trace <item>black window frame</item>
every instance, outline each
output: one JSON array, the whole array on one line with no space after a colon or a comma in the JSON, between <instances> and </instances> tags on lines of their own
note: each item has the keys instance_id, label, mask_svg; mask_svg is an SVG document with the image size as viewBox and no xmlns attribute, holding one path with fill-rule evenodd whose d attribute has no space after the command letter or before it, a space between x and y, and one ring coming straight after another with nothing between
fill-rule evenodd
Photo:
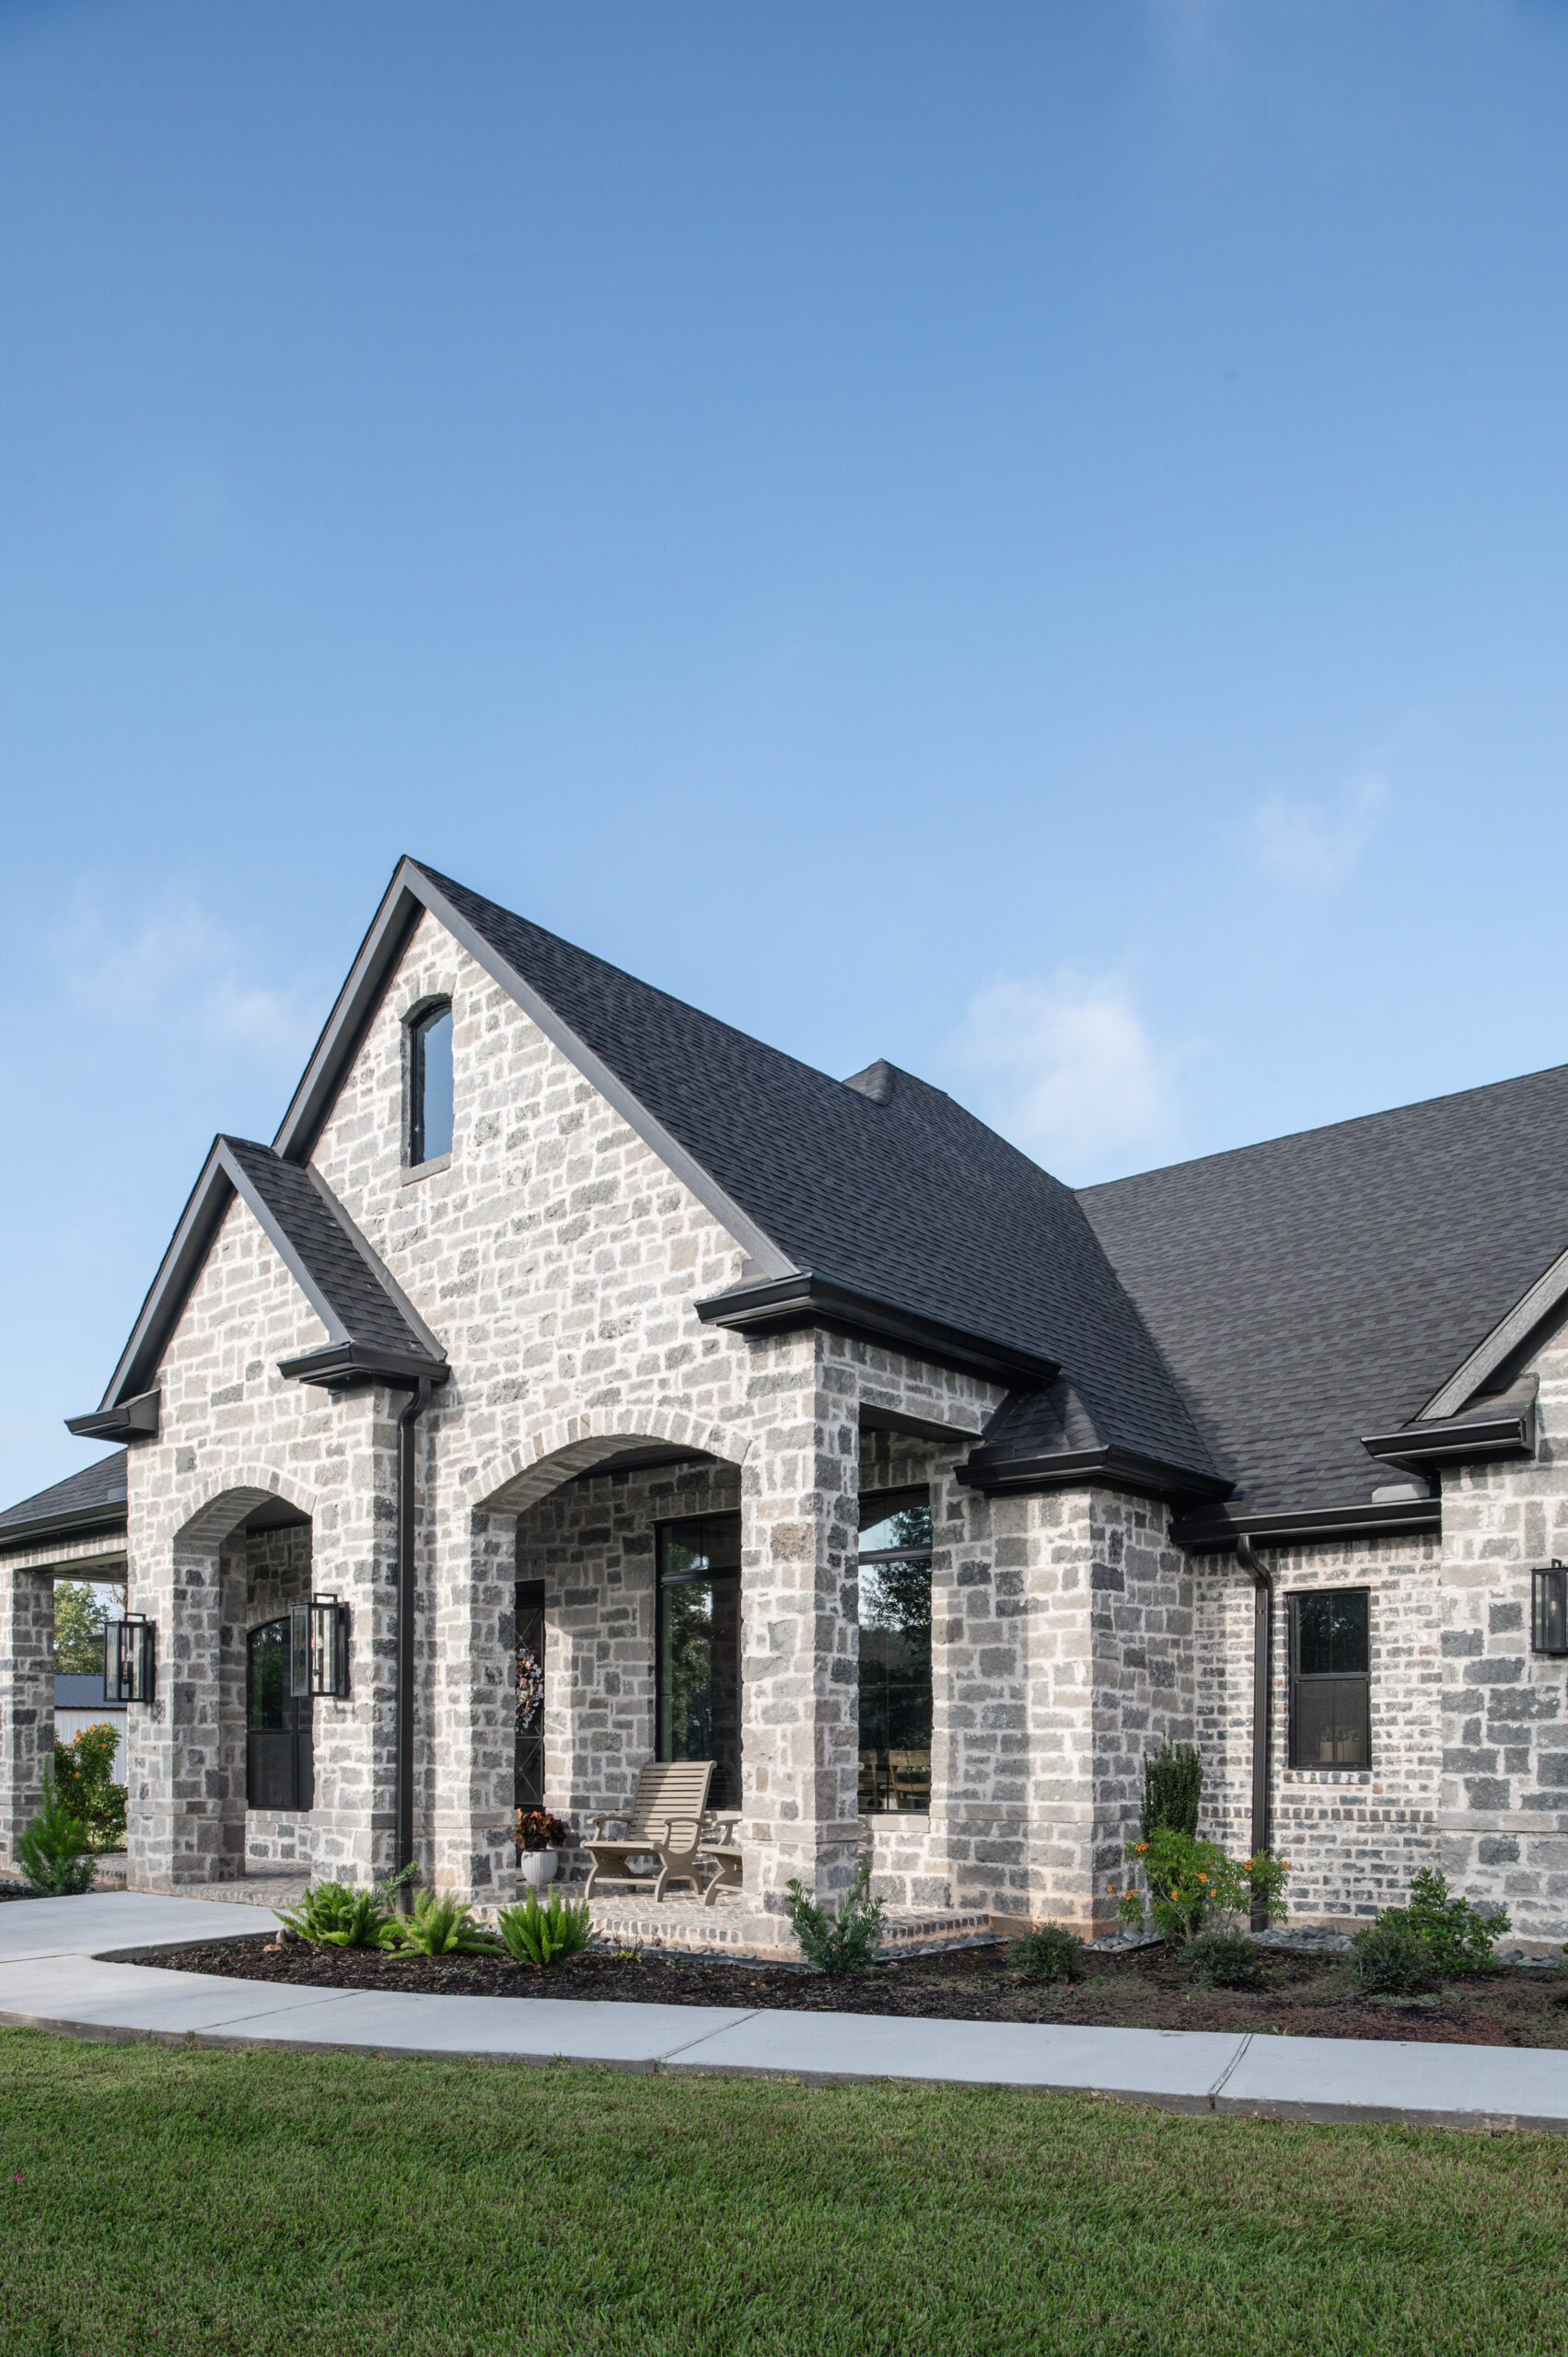
<instances>
[{"instance_id":1,"label":"black window frame","mask_svg":"<svg viewBox=\"0 0 1568 2357\"><path fill-rule=\"evenodd\" d=\"M543 1690L536 1705L525 1716L515 1689L514 1713L514 1805L523 1810L544 1808L546 1767ZM548 1639L545 1582L520 1579L516 1582L514 1645L518 1668L525 1645L532 1656L542 1678L546 1668Z\"/></svg>"},{"instance_id":2,"label":"black window frame","mask_svg":"<svg viewBox=\"0 0 1568 2357\"><path fill-rule=\"evenodd\" d=\"M667 1590L676 1585L732 1584L737 1592L736 1685L736 1747L733 1796L726 1794L722 1779L724 1763L717 1761L709 1806L719 1808L740 1806L744 1749L744 1710L740 1600L741 1581L740 1549L741 1515L738 1509L722 1509L656 1521L654 1529L656 1608L654 1663L656 1756L661 1762L673 1758L669 1704L664 1676ZM670 1539L679 1533L715 1524L733 1526L735 1567L671 1573L666 1565Z\"/></svg>"},{"instance_id":3,"label":"black window frame","mask_svg":"<svg viewBox=\"0 0 1568 2357\"><path fill-rule=\"evenodd\" d=\"M923 1509L929 1532L924 1543L874 1550L857 1550L857 1570L873 1569L881 1564L923 1562L930 1578L934 1543L930 1484L903 1484L894 1488L861 1492L857 1502L861 1530L871 1529L900 1510L900 1501ZM929 1766L923 1807L895 1805L895 1781L891 1767L891 1747L880 1744L866 1746L864 1742L865 1726L863 1718L857 1725L857 1759L860 1762L863 1813L930 1817ZM870 1811L865 1811L865 1751L869 1748L877 1754ZM935 1666L930 1654L935 1631L928 1621L927 1641L928 1699L935 1722ZM884 1791L884 1759L887 1762L886 1787ZM928 1738L928 1752L935 1744Z\"/></svg>"},{"instance_id":4,"label":"black window frame","mask_svg":"<svg viewBox=\"0 0 1568 2357\"><path fill-rule=\"evenodd\" d=\"M1372 1589L1367 1585L1295 1590L1288 1595L1289 1701L1288 1764L1291 1770L1329 1774L1359 1774L1370 1771L1373 1762L1370 1701L1372 1672ZM1304 1672L1300 1668L1300 1621L1302 1605L1322 1596L1361 1598L1365 1617L1365 1667L1361 1670L1335 1669ZM1360 1728L1361 1758L1330 1761L1301 1756L1304 1739L1303 1689L1323 1689L1335 1686L1353 1697Z\"/></svg>"},{"instance_id":5,"label":"black window frame","mask_svg":"<svg viewBox=\"0 0 1568 2357\"><path fill-rule=\"evenodd\" d=\"M314 1807L313 1701L309 1694L296 1695L289 1674L293 1614L285 1612L246 1630L246 1803L248 1810L270 1814L310 1814ZM274 1724L258 1724L262 1701L257 1691L258 1642L270 1639L276 1644L279 1721Z\"/></svg>"},{"instance_id":6,"label":"black window frame","mask_svg":"<svg viewBox=\"0 0 1568 2357\"><path fill-rule=\"evenodd\" d=\"M424 1001L405 1019L407 1089L405 1121L405 1167L412 1170L450 1158L452 1137L434 1155L428 1151L426 1110L426 1042L433 1027L444 1017L450 1027L454 1019L452 1002L445 997ZM455 1064L453 1072L451 1128L455 1134Z\"/></svg>"}]
</instances>

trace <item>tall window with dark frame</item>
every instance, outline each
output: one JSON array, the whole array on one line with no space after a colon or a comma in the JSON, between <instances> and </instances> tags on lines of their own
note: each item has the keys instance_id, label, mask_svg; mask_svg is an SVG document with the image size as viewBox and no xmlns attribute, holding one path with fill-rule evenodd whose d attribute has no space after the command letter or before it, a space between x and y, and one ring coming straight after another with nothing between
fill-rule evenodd
<instances>
[{"instance_id":1,"label":"tall window with dark frame","mask_svg":"<svg viewBox=\"0 0 1568 2357\"><path fill-rule=\"evenodd\" d=\"M932 1662L931 1512L927 1489L866 1494L860 1500L859 1585L859 1804L862 1811L928 1811L930 1805L933 1715Z\"/></svg>"},{"instance_id":2,"label":"tall window with dark frame","mask_svg":"<svg viewBox=\"0 0 1568 2357\"><path fill-rule=\"evenodd\" d=\"M444 1002L427 1007L410 1026L408 1058L409 1086L408 1162L411 1168L451 1154L454 1119L454 1089L451 1004Z\"/></svg>"},{"instance_id":3,"label":"tall window with dark frame","mask_svg":"<svg viewBox=\"0 0 1568 2357\"><path fill-rule=\"evenodd\" d=\"M515 1805L521 1809L538 1809L545 1805L544 1702L545 1693L545 1583L518 1581L516 1587L515 1666L516 1693L515 1740Z\"/></svg>"},{"instance_id":4,"label":"tall window with dark frame","mask_svg":"<svg viewBox=\"0 0 1568 2357\"><path fill-rule=\"evenodd\" d=\"M714 1763L709 1803L717 1809L740 1806L740 1515L734 1513L693 1517L656 1526L656 1683L658 1758L665 1760L712 1759Z\"/></svg>"},{"instance_id":5,"label":"tall window with dark frame","mask_svg":"<svg viewBox=\"0 0 1568 2357\"><path fill-rule=\"evenodd\" d=\"M1363 1588L1306 1592L1290 1596L1290 1765L1298 1769L1370 1767L1369 1591Z\"/></svg>"},{"instance_id":6,"label":"tall window with dark frame","mask_svg":"<svg viewBox=\"0 0 1568 2357\"><path fill-rule=\"evenodd\" d=\"M311 1698L293 1694L290 1669L291 1619L285 1615L247 1632L247 1805L256 1810L308 1811L313 1807L313 1736Z\"/></svg>"}]
</instances>

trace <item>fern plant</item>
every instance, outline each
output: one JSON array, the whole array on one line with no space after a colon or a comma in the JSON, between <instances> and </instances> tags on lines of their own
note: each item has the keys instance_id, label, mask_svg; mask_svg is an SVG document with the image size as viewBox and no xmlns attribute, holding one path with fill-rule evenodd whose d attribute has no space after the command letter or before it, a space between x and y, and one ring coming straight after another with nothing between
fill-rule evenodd
<instances>
[{"instance_id":1,"label":"fern plant","mask_svg":"<svg viewBox=\"0 0 1568 2357\"><path fill-rule=\"evenodd\" d=\"M17 1842L17 1859L29 1885L41 1897L79 1896L90 1887L95 1869L87 1829L56 1783L51 1768L43 1771L41 1807Z\"/></svg>"},{"instance_id":2,"label":"fern plant","mask_svg":"<svg viewBox=\"0 0 1568 2357\"><path fill-rule=\"evenodd\" d=\"M868 1898L869 1871L863 1866L834 1917L828 1914L796 1878L787 1885L789 1920L807 1962L821 1971L836 1974L855 1974L869 1970L876 1961L883 1933L884 1901Z\"/></svg>"},{"instance_id":3,"label":"fern plant","mask_svg":"<svg viewBox=\"0 0 1568 2357\"><path fill-rule=\"evenodd\" d=\"M470 1904L428 1889L415 1893L410 1915L390 1920L383 1944L429 1956L458 1953L499 1954L501 1943L474 1921Z\"/></svg>"},{"instance_id":4,"label":"fern plant","mask_svg":"<svg viewBox=\"0 0 1568 2357\"><path fill-rule=\"evenodd\" d=\"M296 1908L276 1910L280 1922L297 1937L314 1945L370 1948L387 1947L393 1921L379 1889L359 1888L330 1881L312 1885Z\"/></svg>"},{"instance_id":5,"label":"fern plant","mask_svg":"<svg viewBox=\"0 0 1568 2357\"><path fill-rule=\"evenodd\" d=\"M565 1899L559 1888L552 1887L546 1905L532 1889L523 1901L499 1910L498 1930L506 1949L517 1961L527 1961L541 1971L556 1961L586 1951L591 1943L592 1930L587 1901Z\"/></svg>"}]
</instances>

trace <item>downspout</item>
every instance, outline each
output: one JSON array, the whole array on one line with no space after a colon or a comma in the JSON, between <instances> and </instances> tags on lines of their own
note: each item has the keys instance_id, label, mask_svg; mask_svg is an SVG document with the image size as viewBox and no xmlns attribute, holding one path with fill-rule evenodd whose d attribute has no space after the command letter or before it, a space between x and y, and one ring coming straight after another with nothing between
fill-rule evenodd
<instances>
[{"instance_id":1,"label":"downspout","mask_svg":"<svg viewBox=\"0 0 1568 2357\"><path fill-rule=\"evenodd\" d=\"M1252 1717L1253 1740L1250 1842L1252 1855L1271 1847L1270 1770L1273 1603L1272 1576L1256 1555L1249 1535L1243 1530L1237 1536L1237 1559L1254 1580L1253 1683ZM1267 1929L1266 1913L1255 1903L1251 1917L1253 1930Z\"/></svg>"},{"instance_id":2,"label":"downspout","mask_svg":"<svg viewBox=\"0 0 1568 2357\"><path fill-rule=\"evenodd\" d=\"M432 1395L431 1377L420 1375L409 1401L398 1418L397 1519L398 1523L394 1874L402 1872L414 1859L413 1810L414 1751L414 1632L416 1493L416 1425ZM398 1904L405 1913L412 1901L407 1884L399 1887Z\"/></svg>"}]
</instances>

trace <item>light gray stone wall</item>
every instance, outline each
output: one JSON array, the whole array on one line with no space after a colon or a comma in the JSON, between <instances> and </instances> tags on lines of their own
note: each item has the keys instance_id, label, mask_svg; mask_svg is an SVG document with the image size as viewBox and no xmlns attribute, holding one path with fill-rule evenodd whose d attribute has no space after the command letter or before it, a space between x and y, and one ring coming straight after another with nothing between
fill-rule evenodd
<instances>
[{"instance_id":1,"label":"light gray stone wall","mask_svg":"<svg viewBox=\"0 0 1568 2357\"><path fill-rule=\"evenodd\" d=\"M1271 1747L1273 1849L1292 1864L1287 1900L1293 1920L1352 1927L1407 1898L1411 1874L1439 1862L1437 1830L1442 1550L1437 1535L1407 1534L1258 1551L1273 1573L1275 1597ZM1232 1554L1196 1559L1199 1700L1198 1739L1205 1768L1201 1830L1237 1856L1247 1855L1251 1838L1253 1583ZM1294 1770L1289 1764L1289 1597L1297 1592L1338 1587L1369 1590L1371 1768Z\"/></svg>"},{"instance_id":2,"label":"light gray stone wall","mask_svg":"<svg viewBox=\"0 0 1568 2357\"><path fill-rule=\"evenodd\" d=\"M0 1860L15 1864L17 1840L39 1809L43 1769L52 1759L53 1737L53 1572L0 1556Z\"/></svg>"},{"instance_id":3,"label":"light gray stone wall","mask_svg":"<svg viewBox=\"0 0 1568 2357\"><path fill-rule=\"evenodd\" d=\"M1555 1558L1568 1560L1568 1334L1560 1329L1525 1364L1539 1379L1539 1441L1537 1463L1475 1466L1446 1474L1443 1487L1441 1849L1449 1880L1479 1901L1504 1904L1527 1945L1557 1946L1568 1933L1568 1662L1531 1652L1531 1571Z\"/></svg>"}]
</instances>

